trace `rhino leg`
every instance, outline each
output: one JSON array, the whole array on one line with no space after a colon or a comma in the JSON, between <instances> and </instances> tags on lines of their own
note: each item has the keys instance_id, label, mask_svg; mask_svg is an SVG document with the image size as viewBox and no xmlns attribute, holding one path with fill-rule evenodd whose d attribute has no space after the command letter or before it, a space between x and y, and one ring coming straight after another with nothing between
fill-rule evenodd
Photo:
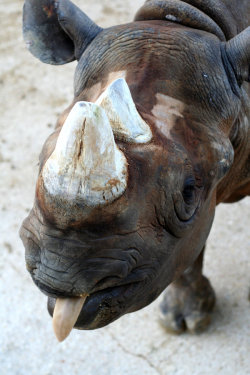
<instances>
[{"instance_id":1,"label":"rhino leg","mask_svg":"<svg viewBox=\"0 0 250 375\"><path fill-rule=\"evenodd\" d=\"M202 270L203 258L205 247L202 252L192 267L191 267L177 280L170 285L166 290L160 308L160 322L166 330L172 333L181 333L187 330L192 333L198 333L203 331L210 323L211 317L211 313L215 304L215 294L208 279L202 275Z\"/></svg>"}]
</instances>

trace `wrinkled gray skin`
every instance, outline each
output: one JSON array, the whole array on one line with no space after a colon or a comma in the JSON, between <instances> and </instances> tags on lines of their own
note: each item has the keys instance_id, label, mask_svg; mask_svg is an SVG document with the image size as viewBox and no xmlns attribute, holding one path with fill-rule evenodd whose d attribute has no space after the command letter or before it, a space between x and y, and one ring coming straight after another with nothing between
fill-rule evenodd
<instances>
[{"instance_id":1,"label":"wrinkled gray skin","mask_svg":"<svg viewBox=\"0 0 250 375\"><path fill-rule=\"evenodd\" d=\"M56 297L90 294L76 324L76 328L91 329L102 327L126 313L138 310L150 303L170 284L161 307L163 324L170 330L180 332L187 328L191 331L201 330L208 324L215 297L209 282L202 274L203 249L211 228L216 204L236 201L249 194L250 173L249 162L249 97L250 29L243 30L249 25L250 13L248 1L216 1L205 1L165 2L165 7L175 8L178 22L162 20L162 1L149 2L137 15L137 22L102 30L67 0L61 1L55 9L53 1L27 0L24 12L24 36L32 53L45 63L62 64L75 59L79 60L75 76L75 97L73 103L60 117L55 131L45 143L40 159L40 171L53 150L65 118L76 100L95 101L110 81L110 74L126 71L126 79L139 112L151 128L153 135L152 141L146 145L135 145L120 141L116 143L127 158L129 169L128 185L125 193L112 204L90 210L82 205L59 205L48 202L39 172L34 207L22 226L20 234L25 246L27 267L35 283L49 297L49 310L52 315ZM159 110L159 94L182 104L182 117L171 115L171 105Z\"/></svg>"}]
</instances>

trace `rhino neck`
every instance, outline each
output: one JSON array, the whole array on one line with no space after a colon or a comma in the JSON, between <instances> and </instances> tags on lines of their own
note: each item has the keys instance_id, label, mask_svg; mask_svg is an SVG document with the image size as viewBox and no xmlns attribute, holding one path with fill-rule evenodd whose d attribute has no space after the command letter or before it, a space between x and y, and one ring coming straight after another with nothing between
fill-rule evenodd
<instances>
[{"instance_id":1,"label":"rhino neck","mask_svg":"<svg viewBox=\"0 0 250 375\"><path fill-rule=\"evenodd\" d=\"M226 40L229 40L237 34L237 29L235 21L233 15L230 10L226 3L229 3L229 1L213 0L183 0L183 2L189 4L204 13L218 25L222 31L224 35Z\"/></svg>"},{"instance_id":2,"label":"rhino neck","mask_svg":"<svg viewBox=\"0 0 250 375\"><path fill-rule=\"evenodd\" d=\"M190 27L206 31L215 35L222 41L228 40L236 35L247 26L248 21L246 20L249 16L250 11L249 0L243 0L239 2L238 0L157 0L148 0L137 13L135 17L135 21L150 20L164 20L171 21Z\"/></svg>"},{"instance_id":3,"label":"rhino neck","mask_svg":"<svg viewBox=\"0 0 250 375\"><path fill-rule=\"evenodd\" d=\"M247 83L245 83L245 90L246 96L242 98L242 108L231 130L230 136L230 140L234 150L234 162L229 172L219 184L217 190L217 204L221 202L228 203L232 203L238 201L246 196L250 196L250 111L249 106L250 90Z\"/></svg>"}]
</instances>

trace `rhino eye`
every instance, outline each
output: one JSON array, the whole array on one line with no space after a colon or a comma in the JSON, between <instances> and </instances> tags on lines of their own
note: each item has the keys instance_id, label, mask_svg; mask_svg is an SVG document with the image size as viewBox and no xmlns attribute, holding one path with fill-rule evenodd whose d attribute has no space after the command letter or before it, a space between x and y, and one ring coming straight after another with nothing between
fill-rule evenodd
<instances>
[{"instance_id":1,"label":"rhino eye","mask_svg":"<svg viewBox=\"0 0 250 375\"><path fill-rule=\"evenodd\" d=\"M184 187L182 193L184 202L188 205L190 205L194 203L195 197L195 180L192 176L185 181Z\"/></svg>"},{"instance_id":2,"label":"rhino eye","mask_svg":"<svg viewBox=\"0 0 250 375\"><path fill-rule=\"evenodd\" d=\"M182 191L177 191L173 196L175 213L180 222L187 222L191 220L194 216L199 207L201 196L203 191L203 187L199 178L191 176L186 178L183 185Z\"/></svg>"}]
</instances>

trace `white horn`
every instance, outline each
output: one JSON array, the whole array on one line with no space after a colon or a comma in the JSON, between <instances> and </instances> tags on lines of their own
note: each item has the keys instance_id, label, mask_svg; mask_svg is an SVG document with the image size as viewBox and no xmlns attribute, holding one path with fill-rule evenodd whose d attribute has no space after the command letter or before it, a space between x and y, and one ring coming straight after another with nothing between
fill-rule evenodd
<instances>
[{"instance_id":1,"label":"white horn","mask_svg":"<svg viewBox=\"0 0 250 375\"><path fill-rule=\"evenodd\" d=\"M84 102L77 102L69 114L62 128L54 151L43 167L42 175L45 188L51 197L57 197L70 201L81 203L91 207L110 203L123 194L126 188L127 182L127 163L125 157L115 144L113 133L108 119L103 109L94 103Z\"/></svg>"},{"instance_id":2,"label":"white horn","mask_svg":"<svg viewBox=\"0 0 250 375\"><path fill-rule=\"evenodd\" d=\"M152 138L152 134L150 128L143 119L142 119L137 110L133 100L128 86L125 79L121 78L114 81L101 95L95 103L104 108L109 120L116 138L125 141L136 143L148 143Z\"/></svg>"}]
</instances>

